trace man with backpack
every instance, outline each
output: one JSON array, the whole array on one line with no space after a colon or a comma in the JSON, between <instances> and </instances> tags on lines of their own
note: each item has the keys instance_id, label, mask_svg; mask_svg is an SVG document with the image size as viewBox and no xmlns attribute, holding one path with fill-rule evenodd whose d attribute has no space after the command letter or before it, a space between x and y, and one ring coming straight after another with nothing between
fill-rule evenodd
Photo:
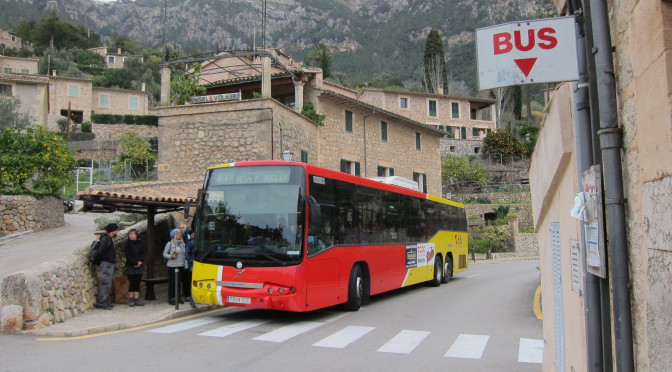
<instances>
[{"instance_id":1,"label":"man with backpack","mask_svg":"<svg viewBox=\"0 0 672 372\"><path fill-rule=\"evenodd\" d=\"M105 234L102 235L100 241L100 246L98 254L100 258L99 273L99 287L96 306L95 307L100 309L111 310L114 306L108 303L109 297L111 290L114 271L114 267L116 262L116 252L114 246L114 237L118 234L119 228L117 224L112 223L105 226Z\"/></svg>"}]
</instances>

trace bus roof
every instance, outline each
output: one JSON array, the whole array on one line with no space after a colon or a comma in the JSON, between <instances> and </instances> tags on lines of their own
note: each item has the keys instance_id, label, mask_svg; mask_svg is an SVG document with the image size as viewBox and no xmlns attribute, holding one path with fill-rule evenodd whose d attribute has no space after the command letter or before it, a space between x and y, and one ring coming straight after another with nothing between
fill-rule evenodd
<instances>
[{"instance_id":1,"label":"bus roof","mask_svg":"<svg viewBox=\"0 0 672 372\"><path fill-rule=\"evenodd\" d=\"M225 163L209 167L208 170L220 168L240 166L287 165L300 166L306 169L308 173L335 179L373 188L380 189L393 192L430 200L437 202L454 206L464 208L463 204L457 202L421 192L417 190L417 182L400 177L381 177L381 179L394 179L389 182L378 181L378 178L366 178L353 175L305 163L279 160L260 160L258 161L248 161ZM400 179L415 184L415 189L398 185Z\"/></svg>"}]
</instances>

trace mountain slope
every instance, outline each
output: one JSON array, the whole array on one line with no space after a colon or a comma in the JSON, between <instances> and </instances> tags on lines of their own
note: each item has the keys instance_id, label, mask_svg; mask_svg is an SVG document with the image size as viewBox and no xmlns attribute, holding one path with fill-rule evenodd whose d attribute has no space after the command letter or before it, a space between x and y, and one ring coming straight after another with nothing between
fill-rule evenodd
<instances>
[{"instance_id":1,"label":"mountain slope","mask_svg":"<svg viewBox=\"0 0 672 372\"><path fill-rule=\"evenodd\" d=\"M552 11L552 6L545 1L511 0L268 0L266 5L265 46L284 48L297 59L303 59L307 50L321 41L327 44L335 55L334 70L345 73L352 82L364 81L389 75L403 79L419 80L425 37L431 28L438 28L445 40L449 74L456 80L462 80L475 89L474 32L475 28L521 19L537 18ZM165 39L167 43L187 52L208 51L233 47L239 49L263 45L262 0L122 0L114 2L96 2L89 0L58 0L56 10L61 19L84 25L106 37L116 34L125 34L146 46L161 47L164 39L164 8L165 12ZM23 18L38 19L48 12L47 0L0 0L0 27L9 28Z\"/></svg>"}]
</instances>

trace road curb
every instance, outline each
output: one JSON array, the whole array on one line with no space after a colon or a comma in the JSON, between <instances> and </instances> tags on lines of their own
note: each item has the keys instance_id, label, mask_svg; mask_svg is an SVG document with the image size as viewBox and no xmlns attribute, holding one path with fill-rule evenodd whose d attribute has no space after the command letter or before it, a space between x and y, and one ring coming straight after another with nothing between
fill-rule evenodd
<instances>
[{"instance_id":1,"label":"road curb","mask_svg":"<svg viewBox=\"0 0 672 372\"><path fill-rule=\"evenodd\" d=\"M0 237L0 246L4 244L9 241L13 240L15 238L30 234L34 232L34 230L28 230L9 235L2 237Z\"/></svg>"},{"instance_id":2,"label":"road curb","mask_svg":"<svg viewBox=\"0 0 672 372\"><path fill-rule=\"evenodd\" d=\"M47 339L70 338L74 338L125 330L126 329L149 326L156 323L162 322L185 317L219 308L217 305L207 305L194 308L189 308L177 310L151 320L146 321L133 324L129 324L125 322L116 322L93 326L74 330L64 331L51 331L47 328L31 331L23 331L22 334L36 336Z\"/></svg>"}]
</instances>

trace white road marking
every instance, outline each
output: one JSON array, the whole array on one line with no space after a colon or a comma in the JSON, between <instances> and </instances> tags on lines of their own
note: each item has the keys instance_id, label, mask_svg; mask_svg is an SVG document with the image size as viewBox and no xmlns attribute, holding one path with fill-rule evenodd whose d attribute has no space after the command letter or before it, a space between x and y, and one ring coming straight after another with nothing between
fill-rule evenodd
<instances>
[{"instance_id":1,"label":"white road marking","mask_svg":"<svg viewBox=\"0 0 672 372\"><path fill-rule=\"evenodd\" d=\"M461 334L458 337L444 356L447 357L473 359L480 359L483 353L489 339L489 336L485 335Z\"/></svg>"},{"instance_id":2,"label":"white road marking","mask_svg":"<svg viewBox=\"0 0 672 372\"><path fill-rule=\"evenodd\" d=\"M349 326L329 336L312 345L314 346L332 348L344 348L353 342L364 336L375 328L374 327L354 326Z\"/></svg>"},{"instance_id":3,"label":"white road marking","mask_svg":"<svg viewBox=\"0 0 672 372\"><path fill-rule=\"evenodd\" d=\"M254 338L253 340L273 342L279 343L309 331L320 326L324 324L320 322L300 321L280 328L260 336Z\"/></svg>"},{"instance_id":4,"label":"white road marking","mask_svg":"<svg viewBox=\"0 0 672 372\"><path fill-rule=\"evenodd\" d=\"M521 338L520 340L518 356L518 361L521 363L530 363L543 364L543 356L544 344L543 340L535 339Z\"/></svg>"},{"instance_id":5,"label":"white road marking","mask_svg":"<svg viewBox=\"0 0 672 372\"><path fill-rule=\"evenodd\" d=\"M204 317L202 318L196 319L167 326L147 331L145 332L154 333L167 334L174 333L194 328L216 322L221 320L221 318L213 317Z\"/></svg>"},{"instance_id":6,"label":"white road marking","mask_svg":"<svg viewBox=\"0 0 672 372\"><path fill-rule=\"evenodd\" d=\"M268 320L249 320L217 328L203 333L198 334L199 336L220 337L225 337L238 332L251 328L264 324L268 322Z\"/></svg>"},{"instance_id":7,"label":"white road marking","mask_svg":"<svg viewBox=\"0 0 672 372\"><path fill-rule=\"evenodd\" d=\"M483 274L472 274L474 275L470 275L464 276L464 278L468 278L475 277L482 275Z\"/></svg>"},{"instance_id":8,"label":"white road marking","mask_svg":"<svg viewBox=\"0 0 672 372\"><path fill-rule=\"evenodd\" d=\"M422 340L430 334L430 332L422 331L402 330L389 341L378 349L377 352L397 353L408 354L414 350L414 348L418 346Z\"/></svg>"}]
</instances>

